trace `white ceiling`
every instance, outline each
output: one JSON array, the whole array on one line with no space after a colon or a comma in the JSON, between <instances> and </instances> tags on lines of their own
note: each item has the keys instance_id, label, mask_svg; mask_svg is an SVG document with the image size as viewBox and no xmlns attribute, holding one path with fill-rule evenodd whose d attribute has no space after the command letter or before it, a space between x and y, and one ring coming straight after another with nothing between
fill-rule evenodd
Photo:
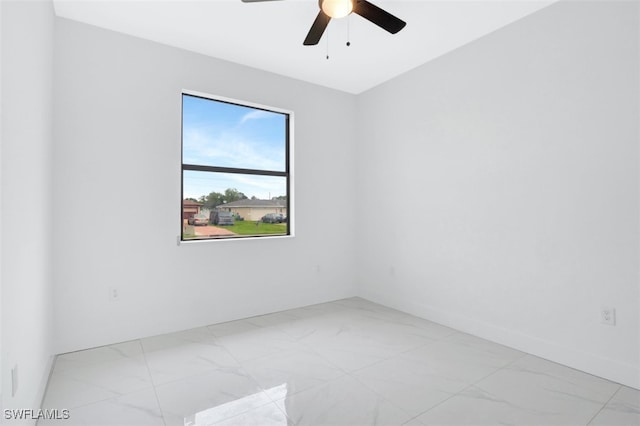
<instances>
[{"instance_id":1,"label":"white ceiling","mask_svg":"<svg viewBox=\"0 0 640 426\"><path fill-rule=\"evenodd\" d=\"M549 5L557 0L445 0L370 0L375 4L406 21L408 25L395 36L356 15L331 22L318 46L303 46L302 42L318 12L318 0L294 0L245 3L238 0L54 0L55 15L139 37L355 94L364 91ZM350 35L351 47L346 46L348 31Z\"/></svg>"}]
</instances>

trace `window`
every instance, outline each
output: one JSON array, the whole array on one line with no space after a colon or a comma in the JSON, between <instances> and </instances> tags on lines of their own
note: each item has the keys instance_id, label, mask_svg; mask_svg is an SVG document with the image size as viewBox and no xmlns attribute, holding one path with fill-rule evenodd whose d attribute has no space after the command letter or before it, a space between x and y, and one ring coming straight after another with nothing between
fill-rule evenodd
<instances>
[{"instance_id":1,"label":"window","mask_svg":"<svg viewBox=\"0 0 640 426\"><path fill-rule=\"evenodd\" d=\"M181 241L291 235L291 182L290 163L292 124L292 112L194 93L183 92L182 97L182 164Z\"/></svg>"}]
</instances>

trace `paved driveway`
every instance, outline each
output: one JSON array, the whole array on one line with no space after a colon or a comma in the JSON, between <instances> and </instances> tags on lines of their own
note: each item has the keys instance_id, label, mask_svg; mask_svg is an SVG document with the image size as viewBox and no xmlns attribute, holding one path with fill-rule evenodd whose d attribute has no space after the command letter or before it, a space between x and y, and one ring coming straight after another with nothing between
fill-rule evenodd
<instances>
[{"instance_id":1,"label":"paved driveway","mask_svg":"<svg viewBox=\"0 0 640 426\"><path fill-rule=\"evenodd\" d=\"M194 226L193 228L196 236L211 236L232 235L236 235L227 229L219 227L208 225L206 226Z\"/></svg>"}]
</instances>

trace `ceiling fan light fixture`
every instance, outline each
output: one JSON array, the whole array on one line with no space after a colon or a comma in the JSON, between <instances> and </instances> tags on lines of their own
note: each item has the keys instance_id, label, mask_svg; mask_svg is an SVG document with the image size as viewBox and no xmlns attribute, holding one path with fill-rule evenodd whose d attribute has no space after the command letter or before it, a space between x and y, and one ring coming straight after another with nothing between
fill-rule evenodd
<instances>
[{"instance_id":1,"label":"ceiling fan light fixture","mask_svg":"<svg viewBox=\"0 0 640 426\"><path fill-rule=\"evenodd\" d=\"M350 14L353 10L353 0L323 0L321 3L321 8L324 13L328 16L332 18L341 18L346 16Z\"/></svg>"}]
</instances>

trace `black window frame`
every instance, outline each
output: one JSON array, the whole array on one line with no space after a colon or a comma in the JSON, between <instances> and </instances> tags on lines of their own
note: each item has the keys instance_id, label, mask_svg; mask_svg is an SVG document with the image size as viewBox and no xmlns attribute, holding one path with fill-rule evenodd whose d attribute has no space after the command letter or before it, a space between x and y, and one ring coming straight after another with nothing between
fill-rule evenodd
<instances>
[{"instance_id":1,"label":"black window frame","mask_svg":"<svg viewBox=\"0 0 640 426\"><path fill-rule=\"evenodd\" d=\"M293 220L292 201L293 197L292 170L293 120L293 111L280 108L262 105L251 102L234 99L187 90L183 90L180 95L181 115L181 160L180 179L181 183L180 214L180 234L178 244L184 243L209 241L242 240L258 238L280 238L293 236ZM183 213L184 209L183 205L184 199L184 171L195 171L217 173L227 173L247 175L277 176L286 178L286 210L287 214L286 233L280 234L260 234L252 235L214 236L184 239ZM229 104L283 115L286 117L285 124L285 170L281 171L204 165L184 163L184 96L189 96L211 101Z\"/></svg>"}]
</instances>

